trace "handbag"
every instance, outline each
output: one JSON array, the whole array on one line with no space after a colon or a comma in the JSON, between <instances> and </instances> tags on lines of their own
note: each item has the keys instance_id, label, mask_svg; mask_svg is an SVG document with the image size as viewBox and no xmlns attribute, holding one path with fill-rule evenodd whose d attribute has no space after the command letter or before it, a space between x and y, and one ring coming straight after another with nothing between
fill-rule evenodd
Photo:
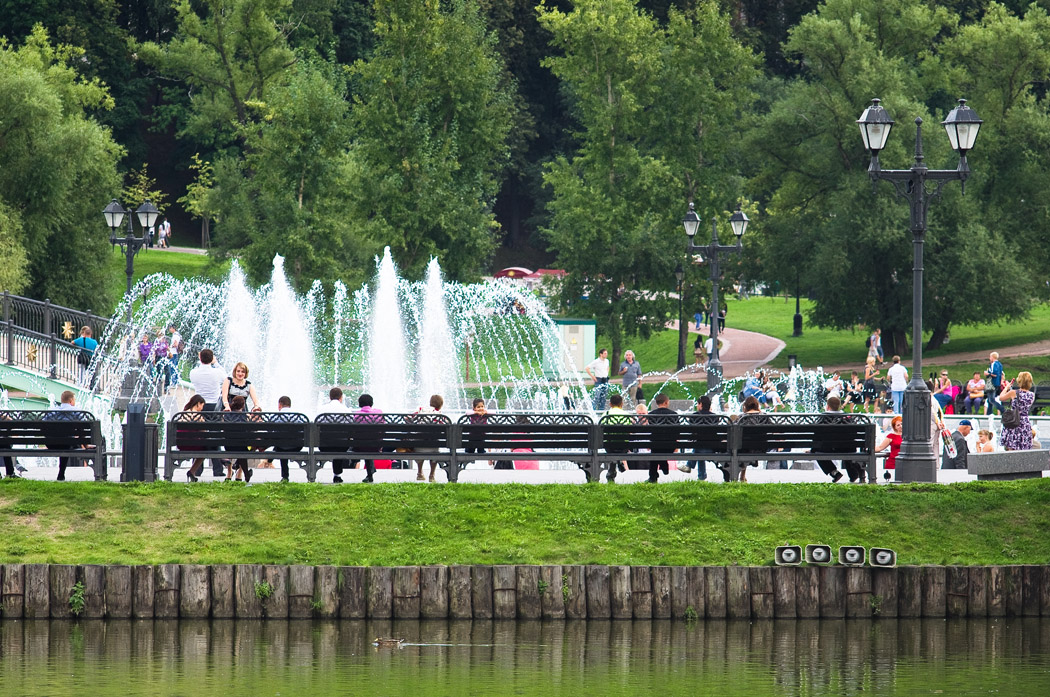
<instances>
[{"instance_id":1,"label":"handbag","mask_svg":"<svg viewBox=\"0 0 1050 697\"><path fill-rule=\"evenodd\" d=\"M1001 420L1003 428L1012 429L1020 427L1021 423L1021 418L1019 412L1014 408L1008 408L1003 411Z\"/></svg>"}]
</instances>

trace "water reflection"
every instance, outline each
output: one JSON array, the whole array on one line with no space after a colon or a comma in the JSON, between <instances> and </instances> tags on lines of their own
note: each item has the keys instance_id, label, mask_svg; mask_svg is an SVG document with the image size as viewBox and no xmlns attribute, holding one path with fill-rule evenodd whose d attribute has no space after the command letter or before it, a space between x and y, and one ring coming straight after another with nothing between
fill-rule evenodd
<instances>
[{"instance_id":1,"label":"water reflection","mask_svg":"<svg viewBox=\"0 0 1050 697\"><path fill-rule=\"evenodd\" d=\"M514 694L633 695L657 690L667 694L775 695L901 695L935 691L951 694L986 692L1023 695L1046 694L1050 679L1050 620L1020 618L1008 620L838 620L712 621L689 624L671 621L330 621L0 621L0 694L210 694L237 695L362 694L407 695ZM372 647L375 637L398 637L411 644L400 649Z\"/></svg>"}]
</instances>

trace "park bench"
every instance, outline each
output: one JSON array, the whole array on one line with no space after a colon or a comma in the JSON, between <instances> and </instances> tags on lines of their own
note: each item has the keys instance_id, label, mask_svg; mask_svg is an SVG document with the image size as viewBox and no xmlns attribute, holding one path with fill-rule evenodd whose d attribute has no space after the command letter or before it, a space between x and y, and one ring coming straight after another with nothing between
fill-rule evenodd
<instances>
[{"instance_id":1,"label":"park bench","mask_svg":"<svg viewBox=\"0 0 1050 697\"><path fill-rule=\"evenodd\" d=\"M1033 389L1035 399L1030 411L1030 415L1035 415L1042 409L1050 408L1050 383L1045 382L1036 385Z\"/></svg>"},{"instance_id":2,"label":"park bench","mask_svg":"<svg viewBox=\"0 0 1050 697\"><path fill-rule=\"evenodd\" d=\"M315 481L316 471L324 461L341 460L379 460L404 459L437 461L448 472L449 480L454 481L451 467L450 434L452 422L446 415L434 412L406 413L347 413L320 413L314 420L315 437L311 468L308 472L309 481Z\"/></svg>"},{"instance_id":3,"label":"park bench","mask_svg":"<svg viewBox=\"0 0 1050 697\"><path fill-rule=\"evenodd\" d=\"M591 418L587 414L561 413L490 413L482 416L467 414L460 418L452 431L454 456L453 465L449 471L449 481L457 481L459 473L469 462L479 460L507 460L512 462L522 460L572 461L584 472L588 481L597 477L598 471L595 456L597 431ZM483 449L483 453L465 451Z\"/></svg>"},{"instance_id":4,"label":"park bench","mask_svg":"<svg viewBox=\"0 0 1050 697\"><path fill-rule=\"evenodd\" d=\"M777 460L848 460L865 462L869 482L874 483L877 477L875 446L875 423L863 414L769 414L763 413L751 420L750 415L742 415L735 425L736 439L734 443L730 474L733 479L741 462Z\"/></svg>"},{"instance_id":5,"label":"park bench","mask_svg":"<svg viewBox=\"0 0 1050 697\"><path fill-rule=\"evenodd\" d=\"M0 457L46 457L51 458L68 457L80 460L91 459L96 482L106 480L108 471L104 439L101 432L101 425L95 415L87 411L71 410L0 410Z\"/></svg>"},{"instance_id":6,"label":"park bench","mask_svg":"<svg viewBox=\"0 0 1050 697\"><path fill-rule=\"evenodd\" d=\"M261 452L271 448L276 452L288 453L287 459L303 463L310 478L312 461L308 451L310 444L310 421L306 415L290 411L268 412L181 412L174 415L167 425L167 445L164 469L164 480L171 481L179 462L198 458L211 459L258 459L268 457Z\"/></svg>"},{"instance_id":7,"label":"park bench","mask_svg":"<svg viewBox=\"0 0 1050 697\"><path fill-rule=\"evenodd\" d=\"M1042 471L1050 469L1050 450L1027 450L1007 451L988 453L968 453L967 458L967 469L970 474L976 474L979 480L1006 480L1042 477Z\"/></svg>"},{"instance_id":8,"label":"park bench","mask_svg":"<svg viewBox=\"0 0 1050 697\"><path fill-rule=\"evenodd\" d=\"M717 462L731 461L732 423L727 415L694 413L672 415L605 414L599 421L601 450L598 454L599 470L603 465L611 472L619 461L631 462L661 460L701 460ZM691 455L697 449L709 451L701 454ZM677 451L678 455L673 457L667 453Z\"/></svg>"}]
</instances>

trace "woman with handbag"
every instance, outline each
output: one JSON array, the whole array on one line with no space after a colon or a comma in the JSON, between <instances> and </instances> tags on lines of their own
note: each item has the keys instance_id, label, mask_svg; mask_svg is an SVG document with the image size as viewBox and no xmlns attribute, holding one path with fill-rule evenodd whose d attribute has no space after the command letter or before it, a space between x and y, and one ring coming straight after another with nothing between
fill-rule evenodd
<instances>
[{"instance_id":1,"label":"woman with handbag","mask_svg":"<svg viewBox=\"0 0 1050 697\"><path fill-rule=\"evenodd\" d=\"M999 396L1000 403L1012 399L1011 407L1003 412L1002 420L1003 428L1000 437L1000 445L1007 450L1025 450L1032 449L1032 427L1029 418L1029 413L1036 397L1032 391L1033 379L1030 372L1022 371L1015 380L1008 384L1004 390Z\"/></svg>"}]
</instances>

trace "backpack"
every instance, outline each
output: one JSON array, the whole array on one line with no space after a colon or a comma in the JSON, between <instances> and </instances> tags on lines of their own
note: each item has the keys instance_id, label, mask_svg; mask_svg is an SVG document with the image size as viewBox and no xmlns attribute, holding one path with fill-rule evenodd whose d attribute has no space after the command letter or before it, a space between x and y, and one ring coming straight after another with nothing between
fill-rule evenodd
<instances>
[{"instance_id":1,"label":"backpack","mask_svg":"<svg viewBox=\"0 0 1050 697\"><path fill-rule=\"evenodd\" d=\"M90 365L92 357L92 352L85 348L81 348L78 352L77 357L77 363L82 366L86 366Z\"/></svg>"},{"instance_id":2,"label":"backpack","mask_svg":"<svg viewBox=\"0 0 1050 697\"><path fill-rule=\"evenodd\" d=\"M185 352L186 345L185 341L180 339L180 340L177 344L176 349L178 354L181 355Z\"/></svg>"},{"instance_id":3,"label":"backpack","mask_svg":"<svg viewBox=\"0 0 1050 697\"><path fill-rule=\"evenodd\" d=\"M869 349L870 349L871 345L871 337L870 335L866 338L865 343L865 347Z\"/></svg>"}]
</instances>

